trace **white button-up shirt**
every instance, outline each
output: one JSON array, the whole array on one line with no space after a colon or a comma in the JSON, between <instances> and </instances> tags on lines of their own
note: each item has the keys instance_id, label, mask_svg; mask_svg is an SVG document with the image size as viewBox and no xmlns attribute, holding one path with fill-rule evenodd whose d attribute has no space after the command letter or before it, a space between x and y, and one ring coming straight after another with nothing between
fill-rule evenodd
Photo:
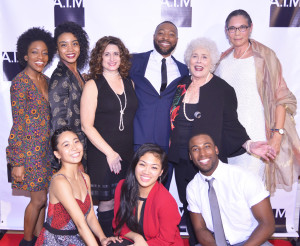
<instances>
[{"instance_id":1,"label":"white button-up shirt","mask_svg":"<svg viewBox=\"0 0 300 246\"><path fill-rule=\"evenodd\" d=\"M149 59L145 73L145 76L150 82L158 93L159 94L160 94L161 82L161 68L162 60L164 57L155 50L152 51L150 55ZM176 62L171 58L173 57L169 56L166 58L167 76L167 86L174 80L181 76L178 68Z\"/></svg>"},{"instance_id":2,"label":"white button-up shirt","mask_svg":"<svg viewBox=\"0 0 300 246\"><path fill-rule=\"evenodd\" d=\"M214 178L213 186L217 196L225 235L230 244L235 244L247 240L258 224L251 211L251 207L257 204L270 195L269 193L265 188L263 183L259 177L239 167L238 167L223 163L219 160L218 167L210 177L202 175L199 171L195 176L194 179L188 184L187 189L188 210L194 213L201 213L209 230L213 232L213 225L209 201L208 194L208 183L204 180Z\"/></svg>"}]
</instances>

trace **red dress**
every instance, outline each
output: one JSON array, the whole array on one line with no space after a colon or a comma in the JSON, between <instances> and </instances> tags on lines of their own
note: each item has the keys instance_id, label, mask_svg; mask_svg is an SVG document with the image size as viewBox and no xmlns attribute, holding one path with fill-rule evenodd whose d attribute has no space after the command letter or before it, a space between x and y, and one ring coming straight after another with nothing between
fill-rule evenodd
<instances>
[{"instance_id":1,"label":"red dress","mask_svg":"<svg viewBox=\"0 0 300 246\"><path fill-rule=\"evenodd\" d=\"M77 230L77 234L70 235L70 231L74 233L77 229L73 221L68 213L61 203L51 204L49 201L49 204L46 222L38 238L35 246L39 246L43 245L48 246L54 246L58 245L65 246L74 246L72 245L81 246L85 246L84 242L80 236ZM76 199L76 200L83 213L86 217L90 211L91 205L90 196L87 188L87 194L83 203L80 199ZM48 229L44 228L46 223L56 230L54 233L50 232ZM59 234L65 234L63 235L57 235ZM64 175L62 174L56 174L59 175ZM52 176L55 177L56 175Z\"/></svg>"}]
</instances>

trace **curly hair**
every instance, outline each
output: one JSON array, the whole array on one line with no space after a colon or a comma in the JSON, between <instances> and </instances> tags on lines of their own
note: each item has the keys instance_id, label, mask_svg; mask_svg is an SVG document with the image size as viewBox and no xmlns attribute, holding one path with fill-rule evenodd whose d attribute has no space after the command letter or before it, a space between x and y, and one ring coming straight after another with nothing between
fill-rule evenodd
<instances>
[{"instance_id":1,"label":"curly hair","mask_svg":"<svg viewBox=\"0 0 300 246\"><path fill-rule=\"evenodd\" d=\"M36 41L42 41L46 44L48 51L48 65L52 60L56 50L52 35L51 33L47 31L42 28L37 27L33 27L22 33L18 39L17 44L17 58L19 62L22 67L26 67L27 63L24 58L28 53L28 49L31 43L35 42Z\"/></svg>"},{"instance_id":2,"label":"curly hair","mask_svg":"<svg viewBox=\"0 0 300 246\"><path fill-rule=\"evenodd\" d=\"M90 68L89 70L88 79L96 79L98 75L103 73L103 68L102 63L103 59L102 57L105 50L108 45L111 44L118 46L120 53L121 62L120 63L119 72L121 76L123 78L128 76L131 65L130 58L131 57L128 50L125 46L124 44L119 38L111 36L105 36L100 39L97 42L95 46L91 52L90 60L89 64Z\"/></svg>"},{"instance_id":3,"label":"curly hair","mask_svg":"<svg viewBox=\"0 0 300 246\"><path fill-rule=\"evenodd\" d=\"M210 69L212 73L213 72L216 64L219 60L220 56L217 46L215 42L207 38L199 38L192 40L188 45L184 54L184 60L187 66L189 66L190 59L192 55L193 52L198 49L202 48L208 51L209 54L211 58L212 68Z\"/></svg>"},{"instance_id":4,"label":"curly hair","mask_svg":"<svg viewBox=\"0 0 300 246\"><path fill-rule=\"evenodd\" d=\"M77 60L77 65L78 69L80 69L84 68L87 63L88 59L89 45L88 36L86 32L81 26L74 22L64 22L56 27L54 33L54 41L57 47L57 41L59 36L64 33L72 33L77 39L79 43L80 49L80 54Z\"/></svg>"}]
</instances>

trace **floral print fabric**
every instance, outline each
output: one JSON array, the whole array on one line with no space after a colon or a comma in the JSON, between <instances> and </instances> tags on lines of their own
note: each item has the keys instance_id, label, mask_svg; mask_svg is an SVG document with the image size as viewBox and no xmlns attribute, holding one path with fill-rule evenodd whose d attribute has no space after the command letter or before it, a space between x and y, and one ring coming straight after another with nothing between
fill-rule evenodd
<instances>
[{"instance_id":1,"label":"floral print fabric","mask_svg":"<svg viewBox=\"0 0 300 246\"><path fill-rule=\"evenodd\" d=\"M47 189L52 175L51 166L52 152L50 146L50 125L49 106L48 102L38 90L34 83L25 72L21 72L13 79L10 91L11 91L11 100L13 123L8 142L9 144L6 150L8 163L13 167L24 166L25 168L25 176L23 182L16 182L12 179L12 188L31 191L37 191Z\"/></svg>"}]
</instances>

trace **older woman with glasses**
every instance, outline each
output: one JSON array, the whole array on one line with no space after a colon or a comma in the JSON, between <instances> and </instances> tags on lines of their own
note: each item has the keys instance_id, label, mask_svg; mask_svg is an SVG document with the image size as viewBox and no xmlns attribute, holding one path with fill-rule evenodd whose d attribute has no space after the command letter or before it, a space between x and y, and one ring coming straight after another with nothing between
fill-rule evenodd
<instances>
[{"instance_id":1,"label":"older woman with glasses","mask_svg":"<svg viewBox=\"0 0 300 246\"><path fill-rule=\"evenodd\" d=\"M269 143L276 151L277 155L276 159L265 165L261 159L247 153L229 159L229 163L242 165L266 179L267 188L270 192L274 192L276 187L283 188L290 190L293 182L298 178L294 165L300 160L300 142L295 127L293 117L296 112L296 98L289 90L283 78L281 65L274 51L260 43L250 38L253 27L252 21L248 13L243 10L235 10L228 15L225 23L226 25L225 30L232 47L223 53L218 68L217 66L216 74L228 82L236 91L238 102L238 113L240 121L246 129L251 139L267 139Z\"/></svg>"}]
</instances>

